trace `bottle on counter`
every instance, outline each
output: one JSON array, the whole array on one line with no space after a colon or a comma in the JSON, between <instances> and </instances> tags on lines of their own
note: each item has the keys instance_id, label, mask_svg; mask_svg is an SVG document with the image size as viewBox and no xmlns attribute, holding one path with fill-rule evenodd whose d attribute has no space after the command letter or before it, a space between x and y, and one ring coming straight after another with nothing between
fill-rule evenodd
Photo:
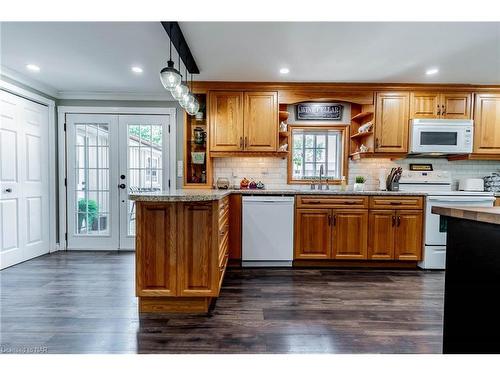
<instances>
[{"instance_id":1,"label":"bottle on counter","mask_svg":"<svg viewBox=\"0 0 500 375\"><path fill-rule=\"evenodd\" d=\"M347 190L347 184L345 176L342 176L341 180L340 191L344 192L345 191Z\"/></svg>"}]
</instances>

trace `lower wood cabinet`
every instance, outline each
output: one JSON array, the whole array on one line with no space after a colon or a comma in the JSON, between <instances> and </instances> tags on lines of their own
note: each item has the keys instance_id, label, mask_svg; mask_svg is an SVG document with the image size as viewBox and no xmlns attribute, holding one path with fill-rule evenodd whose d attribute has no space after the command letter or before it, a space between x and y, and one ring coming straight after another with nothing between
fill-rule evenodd
<instances>
[{"instance_id":1,"label":"lower wood cabinet","mask_svg":"<svg viewBox=\"0 0 500 375\"><path fill-rule=\"evenodd\" d=\"M347 210L335 210L333 213L333 250L332 259L367 259L367 253L368 221L368 210Z\"/></svg>"},{"instance_id":2,"label":"lower wood cabinet","mask_svg":"<svg viewBox=\"0 0 500 375\"><path fill-rule=\"evenodd\" d=\"M416 196L376 196L368 197L356 196L365 208L343 208L339 197L332 196L298 196L295 214L295 239L294 260L366 260L389 261L419 261L422 257L423 235L423 212L424 198ZM347 197L345 206L350 206L352 202ZM313 203L322 207L312 208ZM399 209L390 209L395 206Z\"/></svg>"},{"instance_id":3,"label":"lower wood cabinet","mask_svg":"<svg viewBox=\"0 0 500 375\"><path fill-rule=\"evenodd\" d=\"M421 260L422 255L423 221L423 212L420 210L371 210L369 214L369 235L368 258L374 260L391 260L414 261Z\"/></svg>"},{"instance_id":4,"label":"lower wood cabinet","mask_svg":"<svg viewBox=\"0 0 500 375\"><path fill-rule=\"evenodd\" d=\"M295 219L295 259L328 259L331 257L332 237L332 229L330 225L332 209L297 209Z\"/></svg>"},{"instance_id":5,"label":"lower wood cabinet","mask_svg":"<svg viewBox=\"0 0 500 375\"><path fill-rule=\"evenodd\" d=\"M297 209L295 221L295 259L366 259L367 252L368 210L356 210L342 209L338 210L326 209L316 208L318 209Z\"/></svg>"}]
</instances>

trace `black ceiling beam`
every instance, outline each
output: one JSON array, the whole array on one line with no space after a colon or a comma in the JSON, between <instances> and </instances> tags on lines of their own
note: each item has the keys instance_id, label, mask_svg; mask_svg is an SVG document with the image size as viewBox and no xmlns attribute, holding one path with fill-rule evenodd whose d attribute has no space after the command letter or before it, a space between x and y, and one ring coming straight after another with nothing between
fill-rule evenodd
<instances>
[{"instance_id":1,"label":"black ceiling beam","mask_svg":"<svg viewBox=\"0 0 500 375\"><path fill-rule=\"evenodd\" d=\"M190 74L199 74L199 69L196 63L187 43L179 26L178 22L171 22L161 21L162 25L180 56L180 57L187 69Z\"/></svg>"}]
</instances>

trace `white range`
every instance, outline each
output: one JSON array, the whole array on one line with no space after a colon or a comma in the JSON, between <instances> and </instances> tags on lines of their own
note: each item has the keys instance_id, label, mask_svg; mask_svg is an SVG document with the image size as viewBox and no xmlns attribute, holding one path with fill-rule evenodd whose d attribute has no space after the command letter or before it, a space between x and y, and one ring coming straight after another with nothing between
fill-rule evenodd
<instances>
[{"instance_id":1,"label":"white range","mask_svg":"<svg viewBox=\"0 0 500 375\"><path fill-rule=\"evenodd\" d=\"M493 207L495 199L494 194L490 192L464 191L453 191L451 177L448 171L430 171L426 172L412 171L404 171L400 180L400 191L422 192L427 194L426 198L424 252L423 260L419 263L419 267L425 269L445 269L446 241L446 218L431 212L432 206L462 206Z\"/></svg>"}]
</instances>

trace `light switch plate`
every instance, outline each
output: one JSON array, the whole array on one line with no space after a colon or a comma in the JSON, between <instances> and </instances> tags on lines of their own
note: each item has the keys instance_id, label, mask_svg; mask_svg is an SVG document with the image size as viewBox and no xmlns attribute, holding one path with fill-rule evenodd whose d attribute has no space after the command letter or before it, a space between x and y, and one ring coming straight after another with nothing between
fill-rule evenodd
<instances>
[{"instance_id":1,"label":"light switch plate","mask_svg":"<svg viewBox=\"0 0 500 375\"><path fill-rule=\"evenodd\" d=\"M177 161L177 177L183 177L183 162L184 161L181 160Z\"/></svg>"}]
</instances>

